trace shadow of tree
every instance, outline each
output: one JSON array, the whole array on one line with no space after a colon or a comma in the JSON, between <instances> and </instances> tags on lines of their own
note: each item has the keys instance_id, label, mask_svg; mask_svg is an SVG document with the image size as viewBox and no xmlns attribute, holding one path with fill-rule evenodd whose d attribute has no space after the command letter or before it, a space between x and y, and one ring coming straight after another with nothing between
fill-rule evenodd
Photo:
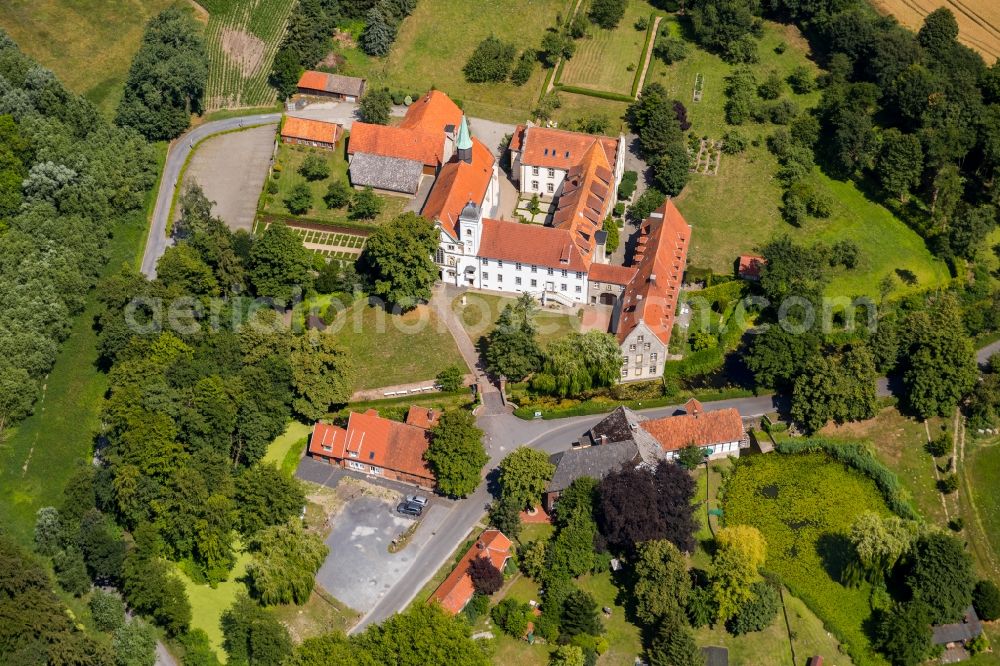
<instances>
[{"instance_id":1,"label":"shadow of tree","mask_svg":"<svg viewBox=\"0 0 1000 666\"><path fill-rule=\"evenodd\" d=\"M834 581L843 582L846 570L854 558L852 545L846 535L835 533L824 533L817 539L816 550L821 560L823 567Z\"/></svg>"}]
</instances>

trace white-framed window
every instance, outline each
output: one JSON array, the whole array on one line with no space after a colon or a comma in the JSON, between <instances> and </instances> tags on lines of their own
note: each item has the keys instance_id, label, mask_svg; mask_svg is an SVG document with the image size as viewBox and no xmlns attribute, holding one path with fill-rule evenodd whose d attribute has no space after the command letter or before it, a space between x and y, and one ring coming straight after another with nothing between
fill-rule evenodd
<instances>
[{"instance_id":1,"label":"white-framed window","mask_svg":"<svg viewBox=\"0 0 1000 666\"><path fill-rule=\"evenodd\" d=\"M322 450L327 452L331 452L332 451L332 447L323 445L325 446L322 446Z\"/></svg>"},{"instance_id":2,"label":"white-framed window","mask_svg":"<svg viewBox=\"0 0 1000 666\"><path fill-rule=\"evenodd\" d=\"M651 363L655 363L658 359L658 353L653 351L650 355L650 361Z\"/></svg>"},{"instance_id":3,"label":"white-framed window","mask_svg":"<svg viewBox=\"0 0 1000 666\"><path fill-rule=\"evenodd\" d=\"M531 279L530 282L530 286L535 287L537 287L537 280L535 279Z\"/></svg>"},{"instance_id":4,"label":"white-framed window","mask_svg":"<svg viewBox=\"0 0 1000 666\"><path fill-rule=\"evenodd\" d=\"M489 274L484 272L483 274L482 272L482 279L485 281L489 279Z\"/></svg>"},{"instance_id":5,"label":"white-framed window","mask_svg":"<svg viewBox=\"0 0 1000 666\"><path fill-rule=\"evenodd\" d=\"M439 264L444 263L444 251L439 246L435 252L435 262Z\"/></svg>"},{"instance_id":6,"label":"white-framed window","mask_svg":"<svg viewBox=\"0 0 1000 666\"><path fill-rule=\"evenodd\" d=\"M651 349L651 343L645 343L644 346L644 350L648 351L649 350Z\"/></svg>"},{"instance_id":7,"label":"white-framed window","mask_svg":"<svg viewBox=\"0 0 1000 666\"><path fill-rule=\"evenodd\" d=\"M516 262L515 265L516 270L520 271L521 269L522 271L522 265L520 262Z\"/></svg>"},{"instance_id":8,"label":"white-framed window","mask_svg":"<svg viewBox=\"0 0 1000 666\"><path fill-rule=\"evenodd\" d=\"M635 339L640 343L644 341L644 335L640 335Z\"/></svg>"},{"instance_id":9,"label":"white-framed window","mask_svg":"<svg viewBox=\"0 0 1000 666\"><path fill-rule=\"evenodd\" d=\"M532 181L532 188L530 189L537 191L539 190L539 183L536 179L535 181Z\"/></svg>"},{"instance_id":10,"label":"white-framed window","mask_svg":"<svg viewBox=\"0 0 1000 666\"><path fill-rule=\"evenodd\" d=\"M448 246L448 250L453 251L454 251L455 248L453 244L449 244Z\"/></svg>"},{"instance_id":11,"label":"white-framed window","mask_svg":"<svg viewBox=\"0 0 1000 666\"><path fill-rule=\"evenodd\" d=\"M623 358L623 366L627 366L629 361L629 357L628 355L624 355Z\"/></svg>"},{"instance_id":12,"label":"white-framed window","mask_svg":"<svg viewBox=\"0 0 1000 666\"><path fill-rule=\"evenodd\" d=\"M635 358L635 364L637 368L642 366L643 362L643 356L642 354L638 354Z\"/></svg>"},{"instance_id":13,"label":"white-framed window","mask_svg":"<svg viewBox=\"0 0 1000 666\"><path fill-rule=\"evenodd\" d=\"M554 178L555 176L555 172L554 168L548 168L548 177L550 178Z\"/></svg>"},{"instance_id":14,"label":"white-framed window","mask_svg":"<svg viewBox=\"0 0 1000 666\"><path fill-rule=\"evenodd\" d=\"M576 271L576 278L579 279L583 279L584 275L583 273L578 271L577 273Z\"/></svg>"},{"instance_id":15,"label":"white-framed window","mask_svg":"<svg viewBox=\"0 0 1000 666\"><path fill-rule=\"evenodd\" d=\"M651 375L655 375L656 373L656 366L654 365L655 366L650 366L649 370L649 374Z\"/></svg>"},{"instance_id":16,"label":"white-framed window","mask_svg":"<svg viewBox=\"0 0 1000 666\"><path fill-rule=\"evenodd\" d=\"M538 176L539 174L539 167L535 166L536 167L532 167L532 175L534 176Z\"/></svg>"},{"instance_id":17,"label":"white-framed window","mask_svg":"<svg viewBox=\"0 0 1000 666\"><path fill-rule=\"evenodd\" d=\"M516 285L520 285L522 284L522 280L520 277L516 277L515 279L515 283Z\"/></svg>"},{"instance_id":18,"label":"white-framed window","mask_svg":"<svg viewBox=\"0 0 1000 666\"><path fill-rule=\"evenodd\" d=\"M498 283L502 283L502 279L503 277L502 273L498 273L497 278Z\"/></svg>"},{"instance_id":19,"label":"white-framed window","mask_svg":"<svg viewBox=\"0 0 1000 666\"><path fill-rule=\"evenodd\" d=\"M552 268L548 268L547 270L547 274L551 276L554 275L554 271Z\"/></svg>"},{"instance_id":20,"label":"white-framed window","mask_svg":"<svg viewBox=\"0 0 1000 666\"><path fill-rule=\"evenodd\" d=\"M548 182L546 188L548 193L554 193L554 184L550 182L549 184Z\"/></svg>"},{"instance_id":21,"label":"white-framed window","mask_svg":"<svg viewBox=\"0 0 1000 666\"><path fill-rule=\"evenodd\" d=\"M379 467L375 466L369 466L369 473L374 474L381 474L381 470Z\"/></svg>"},{"instance_id":22,"label":"white-framed window","mask_svg":"<svg viewBox=\"0 0 1000 666\"><path fill-rule=\"evenodd\" d=\"M621 375L622 373L622 377L628 377L629 372L628 368L622 368Z\"/></svg>"},{"instance_id":23,"label":"white-framed window","mask_svg":"<svg viewBox=\"0 0 1000 666\"><path fill-rule=\"evenodd\" d=\"M537 273L537 266L533 265L531 267L531 273Z\"/></svg>"},{"instance_id":24,"label":"white-framed window","mask_svg":"<svg viewBox=\"0 0 1000 666\"><path fill-rule=\"evenodd\" d=\"M567 291L567 284L563 283L559 286L561 287L561 291Z\"/></svg>"},{"instance_id":25,"label":"white-framed window","mask_svg":"<svg viewBox=\"0 0 1000 666\"><path fill-rule=\"evenodd\" d=\"M581 293L582 291L582 286L580 285L576 285L575 290L576 293Z\"/></svg>"},{"instance_id":26,"label":"white-framed window","mask_svg":"<svg viewBox=\"0 0 1000 666\"><path fill-rule=\"evenodd\" d=\"M365 467L365 464L355 461L348 461L348 467L359 471L363 471Z\"/></svg>"},{"instance_id":27,"label":"white-framed window","mask_svg":"<svg viewBox=\"0 0 1000 666\"><path fill-rule=\"evenodd\" d=\"M601 286L601 283L597 282L596 281L593 285L595 289L600 290Z\"/></svg>"},{"instance_id":28,"label":"white-framed window","mask_svg":"<svg viewBox=\"0 0 1000 666\"><path fill-rule=\"evenodd\" d=\"M632 352L636 351L636 345L634 344L630 344L629 347L629 351Z\"/></svg>"},{"instance_id":29,"label":"white-framed window","mask_svg":"<svg viewBox=\"0 0 1000 666\"><path fill-rule=\"evenodd\" d=\"M486 266L489 265L489 261L488 258L483 257L481 260L482 265Z\"/></svg>"}]
</instances>

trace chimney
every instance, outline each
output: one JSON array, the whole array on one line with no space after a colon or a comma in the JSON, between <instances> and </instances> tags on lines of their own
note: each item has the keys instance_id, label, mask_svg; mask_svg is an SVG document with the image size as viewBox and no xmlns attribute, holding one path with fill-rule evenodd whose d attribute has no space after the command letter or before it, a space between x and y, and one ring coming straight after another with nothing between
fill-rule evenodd
<instances>
[{"instance_id":1,"label":"chimney","mask_svg":"<svg viewBox=\"0 0 1000 666\"><path fill-rule=\"evenodd\" d=\"M608 442L608 438L606 434L602 434L600 438L600 441L601 445L606 445Z\"/></svg>"},{"instance_id":2,"label":"chimney","mask_svg":"<svg viewBox=\"0 0 1000 666\"><path fill-rule=\"evenodd\" d=\"M656 275L655 273L651 273L649 277L649 282L656 284Z\"/></svg>"}]
</instances>

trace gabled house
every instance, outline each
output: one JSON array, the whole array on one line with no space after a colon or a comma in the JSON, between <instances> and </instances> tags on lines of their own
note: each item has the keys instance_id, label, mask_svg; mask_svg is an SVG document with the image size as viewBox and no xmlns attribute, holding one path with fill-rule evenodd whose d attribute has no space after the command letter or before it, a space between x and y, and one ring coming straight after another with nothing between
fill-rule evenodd
<instances>
[{"instance_id":1,"label":"gabled house","mask_svg":"<svg viewBox=\"0 0 1000 666\"><path fill-rule=\"evenodd\" d=\"M673 460L680 450L692 444L707 449L709 460L724 457L739 457L740 450L751 446L738 411L732 408L706 412L699 401L693 399L686 402L683 414L655 419L649 419L624 406L619 407L589 430L578 447L553 455L550 459L556 469L546 489L544 500L545 508L550 511L561 493L576 479L585 476L600 479L624 465L653 467L661 460Z\"/></svg>"},{"instance_id":2,"label":"gabled house","mask_svg":"<svg viewBox=\"0 0 1000 666\"><path fill-rule=\"evenodd\" d=\"M366 83L365 79L321 72L307 69L301 76L297 84L298 93L306 95L328 97L344 101L355 102L364 94Z\"/></svg>"},{"instance_id":3,"label":"gabled house","mask_svg":"<svg viewBox=\"0 0 1000 666\"><path fill-rule=\"evenodd\" d=\"M433 89L411 105L398 126L368 124L359 121L353 124L348 144L349 174L352 185L359 187L369 186L379 190L409 194L416 193L422 175L435 176L444 164L450 160L455 151L458 129L463 113L446 94Z\"/></svg>"},{"instance_id":4,"label":"gabled house","mask_svg":"<svg viewBox=\"0 0 1000 666\"><path fill-rule=\"evenodd\" d=\"M436 424L440 414L434 410L411 406L406 422L402 423L381 417L374 409L350 414L346 428L321 422L315 424L309 443L308 454L312 457L361 473L383 477L431 489L437 484L434 475L424 458L432 436L429 431Z\"/></svg>"},{"instance_id":5,"label":"gabled house","mask_svg":"<svg viewBox=\"0 0 1000 666\"><path fill-rule=\"evenodd\" d=\"M632 257L636 272L625 287L612 322L612 329L618 340L623 356L621 381L643 380L660 376L668 353L674 320L686 265L691 229L672 200L668 199L661 208L651 214L641 225Z\"/></svg>"},{"instance_id":6,"label":"gabled house","mask_svg":"<svg viewBox=\"0 0 1000 666\"><path fill-rule=\"evenodd\" d=\"M983 633L983 626L973 606L969 605L960 622L932 626L932 643L936 646L940 646L943 650L940 662L944 664L955 663L968 659L970 655L967 649L967 645Z\"/></svg>"},{"instance_id":7,"label":"gabled house","mask_svg":"<svg viewBox=\"0 0 1000 666\"><path fill-rule=\"evenodd\" d=\"M289 116L285 116L281 125L280 136L283 143L331 149L335 148L343 134L343 127L336 123Z\"/></svg>"},{"instance_id":8,"label":"gabled house","mask_svg":"<svg viewBox=\"0 0 1000 666\"><path fill-rule=\"evenodd\" d=\"M471 599L475 592L471 576L469 574L469 567L472 561L485 556L498 570L503 571L511 557L511 542L500 530L488 529L483 532L477 540L463 556L455 568L434 592L429 601L439 603L443 609L453 615L459 613Z\"/></svg>"}]
</instances>

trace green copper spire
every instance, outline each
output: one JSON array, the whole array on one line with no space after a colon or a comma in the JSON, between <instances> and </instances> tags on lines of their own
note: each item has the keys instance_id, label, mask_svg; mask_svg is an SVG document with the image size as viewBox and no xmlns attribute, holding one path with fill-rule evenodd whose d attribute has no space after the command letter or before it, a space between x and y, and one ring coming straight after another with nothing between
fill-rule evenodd
<instances>
[{"instance_id":1,"label":"green copper spire","mask_svg":"<svg viewBox=\"0 0 1000 666\"><path fill-rule=\"evenodd\" d=\"M458 150L472 150L472 145L471 136L469 130L467 120L463 113L456 146Z\"/></svg>"}]
</instances>

